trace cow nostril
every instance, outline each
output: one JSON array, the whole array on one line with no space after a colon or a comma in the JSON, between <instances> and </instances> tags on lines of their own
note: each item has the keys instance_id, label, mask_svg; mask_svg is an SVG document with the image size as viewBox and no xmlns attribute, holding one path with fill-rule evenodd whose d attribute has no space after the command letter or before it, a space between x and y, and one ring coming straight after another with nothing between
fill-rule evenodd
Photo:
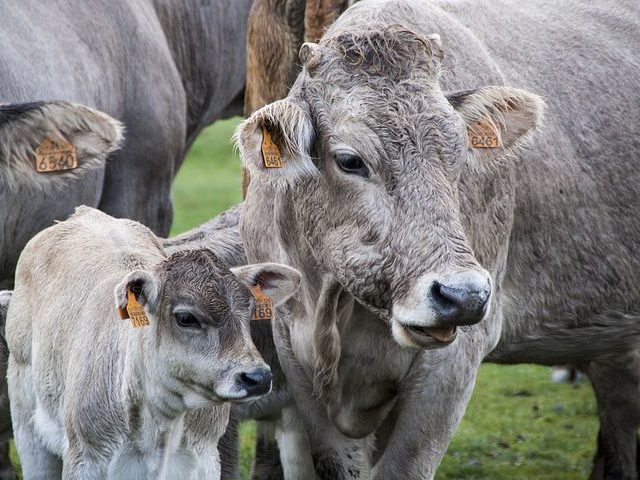
<instances>
[{"instance_id":1,"label":"cow nostril","mask_svg":"<svg viewBox=\"0 0 640 480\"><path fill-rule=\"evenodd\" d=\"M238 375L238 382L247 393L249 395L260 395L268 392L271 386L272 375L269 369L265 368L260 368L247 372L243 372Z\"/></svg>"},{"instance_id":2,"label":"cow nostril","mask_svg":"<svg viewBox=\"0 0 640 480\"><path fill-rule=\"evenodd\" d=\"M485 281L483 286L480 288L480 282L472 282L467 279L458 279L459 281L449 285L436 281L434 281L430 289L430 297L432 306L442 324L452 326L471 325L480 321L484 316L486 309L488 299L490 295L489 284Z\"/></svg>"},{"instance_id":3,"label":"cow nostril","mask_svg":"<svg viewBox=\"0 0 640 480\"><path fill-rule=\"evenodd\" d=\"M454 294L455 292L450 288L436 281L433 282L430 293L432 301L435 303L436 310L441 314L455 314L459 303L458 299Z\"/></svg>"}]
</instances>

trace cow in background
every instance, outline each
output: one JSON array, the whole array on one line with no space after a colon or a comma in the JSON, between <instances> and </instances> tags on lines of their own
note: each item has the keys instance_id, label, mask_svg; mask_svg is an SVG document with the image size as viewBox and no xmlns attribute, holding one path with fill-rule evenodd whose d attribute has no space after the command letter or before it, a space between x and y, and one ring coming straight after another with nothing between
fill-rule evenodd
<instances>
[{"instance_id":1,"label":"cow in background","mask_svg":"<svg viewBox=\"0 0 640 480\"><path fill-rule=\"evenodd\" d=\"M80 203L96 207L114 216L134 219L148 226L157 234L166 236L172 223L171 183L189 148L200 131L217 119L242 113L246 66L246 26L252 0L99 0L88 2L81 0L26 0L18 2L0 2L0 11L3 27L0 31L0 102L5 104L0 110L0 218L3 226L0 236L0 288L11 288L17 254L32 236L56 220L65 220ZM34 151L46 138L75 146L78 154L78 168L37 174ZM80 135L103 128L94 121L83 122L82 116L97 117L68 104L82 104L103 112L123 123L127 131L126 141L116 153L118 141L111 133L94 145L73 143L77 128Z\"/></svg>"}]
</instances>

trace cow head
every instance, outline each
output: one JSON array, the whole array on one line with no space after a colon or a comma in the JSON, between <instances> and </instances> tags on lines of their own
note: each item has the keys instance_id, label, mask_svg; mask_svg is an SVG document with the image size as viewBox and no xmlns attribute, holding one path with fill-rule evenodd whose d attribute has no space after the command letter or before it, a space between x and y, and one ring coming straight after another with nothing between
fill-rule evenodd
<instances>
[{"instance_id":1,"label":"cow head","mask_svg":"<svg viewBox=\"0 0 640 480\"><path fill-rule=\"evenodd\" d=\"M211 402L247 400L268 393L271 387L271 373L252 342L249 325L255 306L254 298L248 287L260 286L262 292L270 297L276 306L285 301L298 289L300 278L298 272L286 266L275 264L259 264L235 268L231 271L208 249L178 251L161 263L152 271L137 270L129 273L115 289L116 305L121 309L126 307L130 291L143 306L149 320L150 341L145 343L152 375L159 380L164 388L162 392L171 394L162 402L169 408L201 408Z\"/></svg>"},{"instance_id":2,"label":"cow head","mask_svg":"<svg viewBox=\"0 0 640 480\"><path fill-rule=\"evenodd\" d=\"M394 339L401 345L426 348L445 346L454 340L457 326L476 324L486 317L490 307L493 283L491 275L478 263L461 219L460 180L479 170L500 172L505 159L540 122L544 103L538 96L511 87L491 86L447 95L441 88L439 80L443 53L439 35L426 37L400 26L368 26L363 31L332 29L319 44L304 44L300 54L305 69L287 98L261 108L238 128L237 138L245 166L249 169L253 182L267 182L275 188L286 191L302 235L322 268L333 275L360 303L389 319ZM283 163L280 168L267 168L260 150L266 131L277 147ZM467 142L479 131L501 148L473 150Z\"/></svg>"}]
</instances>

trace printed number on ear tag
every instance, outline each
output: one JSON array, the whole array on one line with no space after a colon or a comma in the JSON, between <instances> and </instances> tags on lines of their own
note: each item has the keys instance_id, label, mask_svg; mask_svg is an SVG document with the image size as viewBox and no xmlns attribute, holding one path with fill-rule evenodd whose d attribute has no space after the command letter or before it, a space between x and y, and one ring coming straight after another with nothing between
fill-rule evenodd
<instances>
[{"instance_id":1,"label":"printed number on ear tag","mask_svg":"<svg viewBox=\"0 0 640 480\"><path fill-rule=\"evenodd\" d=\"M263 292L262 291L260 286L256 284L251 290L253 295L255 299L255 310L253 315L252 320L272 320L273 316L273 303L270 297Z\"/></svg>"},{"instance_id":2,"label":"printed number on ear tag","mask_svg":"<svg viewBox=\"0 0 640 480\"><path fill-rule=\"evenodd\" d=\"M502 143L499 134L489 122L479 121L470 125L468 129L468 146L475 148L498 148L502 147Z\"/></svg>"},{"instance_id":3,"label":"printed number on ear tag","mask_svg":"<svg viewBox=\"0 0 640 480\"><path fill-rule=\"evenodd\" d=\"M127 287L127 304L124 309L120 307L117 309L122 320L131 319L132 327L137 328L151 325L149 321L143 306L138 302L133 292Z\"/></svg>"},{"instance_id":4,"label":"printed number on ear tag","mask_svg":"<svg viewBox=\"0 0 640 480\"><path fill-rule=\"evenodd\" d=\"M65 140L59 142L55 142L49 138L45 138L40 145L37 146L35 150L36 157L35 164L36 171L40 173L44 173L68 170L74 169L78 167L78 160L75 146L71 143Z\"/></svg>"},{"instance_id":5,"label":"printed number on ear tag","mask_svg":"<svg viewBox=\"0 0 640 480\"><path fill-rule=\"evenodd\" d=\"M263 133L262 150L263 163L265 168L282 168L284 165L280 153L278 146L272 140L270 132L265 128L263 126L262 133Z\"/></svg>"}]
</instances>

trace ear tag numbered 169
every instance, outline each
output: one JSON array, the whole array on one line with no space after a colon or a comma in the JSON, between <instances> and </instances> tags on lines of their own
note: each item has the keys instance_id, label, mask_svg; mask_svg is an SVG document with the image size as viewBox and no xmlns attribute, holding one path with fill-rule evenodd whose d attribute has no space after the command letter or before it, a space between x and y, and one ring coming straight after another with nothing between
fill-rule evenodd
<instances>
[{"instance_id":1,"label":"ear tag numbered 169","mask_svg":"<svg viewBox=\"0 0 640 480\"><path fill-rule=\"evenodd\" d=\"M118 310L120 318L124 320L131 319L132 327L137 328L151 325L150 323L143 306L138 302L135 295L130 288L127 288L127 304L125 308L119 307Z\"/></svg>"},{"instance_id":2,"label":"ear tag numbered 169","mask_svg":"<svg viewBox=\"0 0 640 480\"><path fill-rule=\"evenodd\" d=\"M273 303L270 297L263 292L259 284L251 288L252 293L255 299L255 310L251 320L273 320Z\"/></svg>"}]
</instances>

